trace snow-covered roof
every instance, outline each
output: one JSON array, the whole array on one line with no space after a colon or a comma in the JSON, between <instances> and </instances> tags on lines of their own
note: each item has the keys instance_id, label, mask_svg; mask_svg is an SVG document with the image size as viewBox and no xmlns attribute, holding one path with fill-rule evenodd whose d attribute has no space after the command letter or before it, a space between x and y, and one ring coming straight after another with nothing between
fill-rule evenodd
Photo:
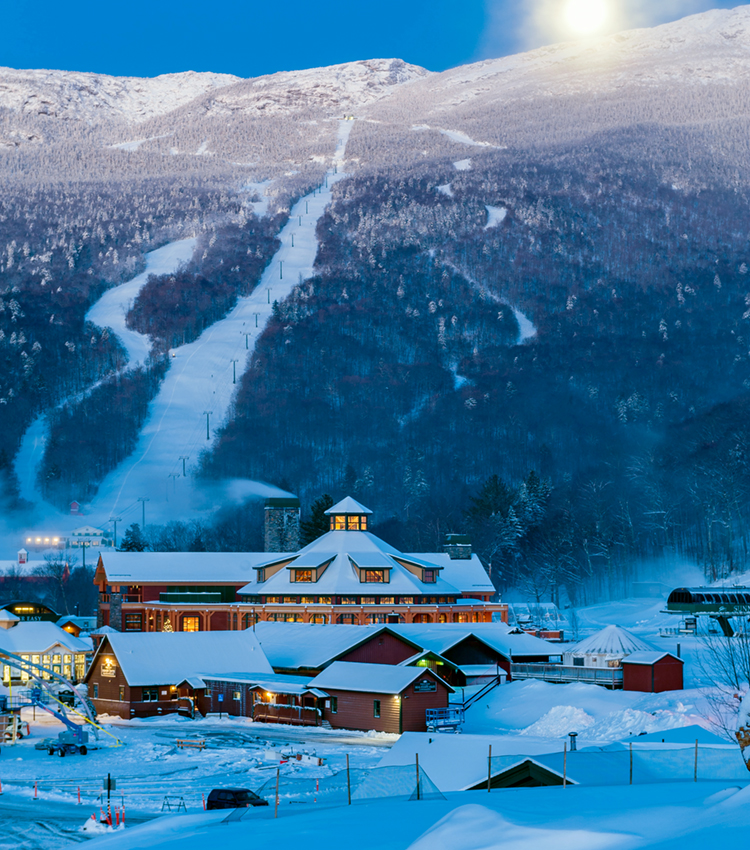
<instances>
[{"instance_id":1,"label":"snow-covered roof","mask_svg":"<svg viewBox=\"0 0 750 850\"><path fill-rule=\"evenodd\" d=\"M0 560L0 577L5 576L18 576L29 577L35 575L37 570L41 570L49 565L43 560L28 560L24 563L19 563L17 559L11 560Z\"/></svg>"},{"instance_id":2,"label":"snow-covered roof","mask_svg":"<svg viewBox=\"0 0 750 850\"><path fill-rule=\"evenodd\" d=\"M443 580L456 587L464 594L494 594L496 591L480 559L476 554L472 554L471 559L451 559L448 553L439 553L405 554L405 558L411 560L418 558L425 559L431 563L443 568L440 575Z\"/></svg>"},{"instance_id":3,"label":"snow-covered roof","mask_svg":"<svg viewBox=\"0 0 750 850\"><path fill-rule=\"evenodd\" d=\"M380 767L414 765L418 753L420 766L442 792L464 790L487 778L488 747L492 746L493 761L499 756L509 755L524 756L549 752L554 746L550 741L515 735L480 735L464 733L460 735L406 732L399 739L385 754L379 764ZM563 749L563 741L559 740L559 748Z\"/></svg>"},{"instance_id":4,"label":"snow-covered roof","mask_svg":"<svg viewBox=\"0 0 750 850\"><path fill-rule=\"evenodd\" d=\"M398 559L414 562L420 567L439 569L442 565L427 559L432 556L421 554L418 559L405 555L369 532L351 531L329 531L289 558L290 562L260 584L252 583L241 589L239 594L295 595L306 592L317 595L429 595L458 596L463 590L445 581L439 571L435 582L424 582L400 563ZM389 582L367 583L360 581L359 570L389 570ZM292 569L316 569L320 572L316 582L302 583L292 581ZM276 563L281 559L275 555L272 562L266 554L266 564Z\"/></svg>"},{"instance_id":5,"label":"snow-covered roof","mask_svg":"<svg viewBox=\"0 0 750 850\"><path fill-rule=\"evenodd\" d=\"M20 621L11 629L0 629L0 649L4 649L12 653L37 654L45 654L51 647L60 646L72 653L84 653L92 651L90 642L75 637L55 624L47 621Z\"/></svg>"},{"instance_id":6,"label":"snow-covered roof","mask_svg":"<svg viewBox=\"0 0 750 850\"><path fill-rule=\"evenodd\" d=\"M639 651L630 654L623 659L623 663L646 665L652 665L666 657L670 657L682 663L685 661L672 653L664 651Z\"/></svg>"},{"instance_id":7,"label":"snow-covered roof","mask_svg":"<svg viewBox=\"0 0 750 850\"><path fill-rule=\"evenodd\" d=\"M401 624L390 626L396 633L416 643L425 649L429 649L441 655L470 636L474 636L509 659L529 657L560 655L559 648L544 640L525 634L513 634L506 624L498 622L482 624Z\"/></svg>"},{"instance_id":8,"label":"snow-covered roof","mask_svg":"<svg viewBox=\"0 0 750 850\"><path fill-rule=\"evenodd\" d=\"M373 513L370 509L362 505L351 497L347 497L342 500L324 512L327 515L369 515Z\"/></svg>"},{"instance_id":9,"label":"snow-covered roof","mask_svg":"<svg viewBox=\"0 0 750 850\"><path fill-rule=\"evenodd\" d=\"M201 680L242 684L251 687L258 687L268 692L274 693L298 695L309 694L322 698L328 696L325 692L311 686L311 677L274 674L270 675L243 673L229 673L220 675L203 674Z\"/></svg>"},{"instance_id":10,"label":"snow-covered roof","mask_svg":"<svg viewBox=\"0 0 750 850\"><path fill-rule=\"evenodd\" d=\"M101 635L114 634L119 633L117 630L107 625L98 628L89 632L90 635Z\"/></svg>"},{"instance_id":11,"label":"snow-covered roof","mask_svg":"<svg viewBox=\"0 0 750 850\"><path fill-rule=\"evenodd\" d=\"M192 675L205 676L207 670L217 675L232 671L245 672L257 675L274 673L252 629L241 631L181 632L141 632L108 634L100 646L90 668L87 679L94 673L98 656L112 652L116 656L126 680L130 686L175 684Z\"/></svg>"},{"instance_id":12,"label":"snow-covered roof","mask_svg":"<svg viewBox=\"0 0 750 850\"><path fill-rule=\"evenodd\" d=\"M269 560L269 553L260 552L256 553L156 552L108 552L101 552L101 559L109 582L116 584L172 584L177 583L192 584L231 583L240 584L250 582L255 583L255 567ZM280 560L281 553L274 558ZM288 557L294 556L289 552Z\"/></svg>"},{"instance_id":13,"label":"snow-covered roof","mask_svg":"<svg viewBox=\"0 0 750 850\"><path fill-rule=\"evenodd\" d=\"M352 625L258 622L256 626L256 634L269 661L274 668L289 669L320 669L333 659L364 642L381 632L393 630L390 626L376 625L356 626Z\"/></svg>"},{"instance_id":14,"label":"snow-covered roof","mask_svg":"<svg viewBox=\"0 0 750 850\"><path fill-rule=\"evenodd\" d=\"M0 622L6 622L18 623L20 622L20 618L11 612L6 609L0 609Z\"/></svg>"},{"instance_id":15,"label":"snow-covered roof","mask_svg":"<svg viewBox=\"0 0 750 850\"><path fill-rule=\"evenodd\" d=\"M420 677L439 679L427 668L394 666L383 664L374 664L355 662L334 662L310 682L311 686L328 690L337 690L391 694L399 694ZM454 691L447 684L443 683L452 692Z\"/></svg>"},{"instance_id":16,"label":"snow-covered roof","mask_svg":"<svg viewBox=\"0 0 750 850\"><path fill-rule=\"evenodd\" d=\"M589 655L601 655L621 658L636 652L652 652L654 648L625 629L615 625L609 625L600 631L586 638L565 651L566 655L580 656Z\"/></svg>"}]
</instances>

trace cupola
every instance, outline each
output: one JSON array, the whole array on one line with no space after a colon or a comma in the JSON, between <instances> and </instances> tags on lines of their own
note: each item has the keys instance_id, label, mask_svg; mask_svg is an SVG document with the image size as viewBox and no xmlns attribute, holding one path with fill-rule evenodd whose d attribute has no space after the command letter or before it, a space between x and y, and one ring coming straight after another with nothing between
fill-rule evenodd
<instances>
[{"instance_id":1,"label":"cupola","mask_svg":"<svg viewBox=\"0 0 750 850\"><path fill-rule=\"evenodd\" d=\"M324 512L330 517L330 531L368 531L368 517L373 513L370 509L365 507L349 496Z\"/></svg>"}]
</instances>

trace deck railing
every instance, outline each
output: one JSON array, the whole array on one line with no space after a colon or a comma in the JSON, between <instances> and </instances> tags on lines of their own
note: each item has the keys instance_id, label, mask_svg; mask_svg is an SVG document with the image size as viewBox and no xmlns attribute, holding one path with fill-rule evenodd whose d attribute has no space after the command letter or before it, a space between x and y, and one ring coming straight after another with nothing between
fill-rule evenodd
<instances>
[{"instance_id":1,"label":"deck railing","mask_svg":"<svg viewBox=\"0 0 750 850\"><path fill-rule=\"evenodd\" d=\"M581 682L597 684L612 688L621 688L623 684L623 671L621 667L603 668L580 666L573 666L539 663L511 663L511 679L539 679L550 682L568 683L573 682Z\"/></svg>"}]
</instances>

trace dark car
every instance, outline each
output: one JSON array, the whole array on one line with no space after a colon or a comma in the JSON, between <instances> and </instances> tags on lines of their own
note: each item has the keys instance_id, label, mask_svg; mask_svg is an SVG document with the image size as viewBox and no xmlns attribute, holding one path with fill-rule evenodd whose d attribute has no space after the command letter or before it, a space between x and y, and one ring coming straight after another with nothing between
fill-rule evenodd
<instances>
[{"instance_id":1,"label":"dark car","mask_svg":"<svg viewBox=\"0 0 750 850\"><path fill-rule=\"evenodd\" d=\"M221 789L213 789L209 794L206 806L207 810L235 808L247 808L252 807L269 806L268 802L250 790L242 788L225 788Z\"/></svg>"}]
</instances>

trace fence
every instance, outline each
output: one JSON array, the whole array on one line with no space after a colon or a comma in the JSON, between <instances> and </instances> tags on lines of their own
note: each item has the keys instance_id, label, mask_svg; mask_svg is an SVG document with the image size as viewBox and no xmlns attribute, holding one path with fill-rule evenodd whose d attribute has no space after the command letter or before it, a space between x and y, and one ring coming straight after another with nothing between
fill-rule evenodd
<instances>
[{"instance_id":1,"label":"fence","mask_svg":"<svg viewBox=\"0 0 750 850\"><path fill-rule=\"evenodd\" d=\"M704 781L739 782L746 783L750 781L750 774L737 747L678 745L660 748L636 745L619 749L569 751L538 756L499 756L491 758L487 780L477 784L475 788L485 787L489 784L492 788L513 787L520 782L527 784L602 786Z\"/></svg>"}]
</instances>

